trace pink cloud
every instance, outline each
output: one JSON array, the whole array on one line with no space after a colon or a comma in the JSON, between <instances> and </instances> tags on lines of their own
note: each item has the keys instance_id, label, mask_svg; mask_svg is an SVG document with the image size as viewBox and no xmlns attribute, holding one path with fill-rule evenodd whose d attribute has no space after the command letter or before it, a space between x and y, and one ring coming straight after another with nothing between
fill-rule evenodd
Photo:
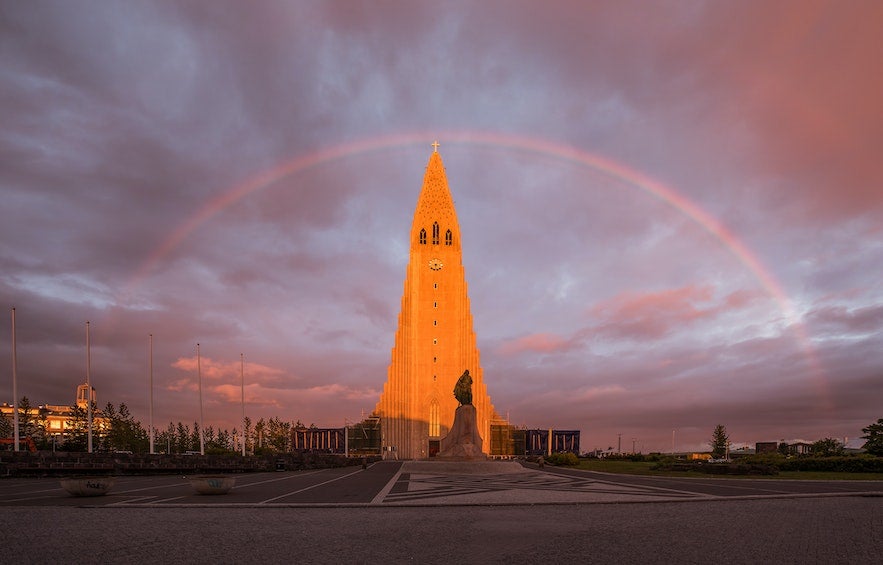
<instances>
[{"instance_id":1,"label":"pink cloud","mask_svg":"<svg viewBox=\"0 0 883 565\"><path fill-rule=\"evenodd\" d=\"M527 352L550 353L558 353L570 349L573 345L572 341L550 333L539 333L524 336L513 340L504 342L497 350L499 354L506 356L512 356Z\"/></svg>"},{"instance_id":2,"label":"pink cloud","mask_svg":"<svg viewBox=\"0 0 883 565\"><path fill-rule=\"evenodd\" d=\"M715 315L715 308L702 308L697 304L709 304L713 298L713 289L709 286L690 285L685 287L649 293L624 292L591 309L592 318L602 320L596 329L598 333L612 337L634 338L643 339L663 337L676 329Z\"/></svg>"},{"instance_id":3,"label":"pink cloud","mask_svg":"<svg viewBox=\"0 0 883 565\"><path fill-rule=\"evenodd\" d=\"M198 363L197 356L180 358L173 363L172 367L194 374L199 370L204 379L217 381L224 380L239 383L241 376L241 365L239 360L231 361L216 361L209 357L202 356ZM246 362L244 371L246 382L262 382L275 380L280 376L284 375L285 371L264 365Z\"/></svg>"}]
</instances>

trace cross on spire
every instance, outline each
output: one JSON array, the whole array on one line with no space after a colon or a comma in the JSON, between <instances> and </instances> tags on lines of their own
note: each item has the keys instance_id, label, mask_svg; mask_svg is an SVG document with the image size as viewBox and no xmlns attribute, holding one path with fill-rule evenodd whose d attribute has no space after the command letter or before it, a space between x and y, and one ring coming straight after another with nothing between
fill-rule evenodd
<instances>
[{"instance_id":1,"label":"cross on spire","mask_svg":"<svg viewBox=\"0 0 883 565\"><path fill-rule=\"evenodd\" d=\"M436 140L431 144L434 149L434 152L438 152L438 148L440 145L438 141Z\"/></svg>"}]
</instances>

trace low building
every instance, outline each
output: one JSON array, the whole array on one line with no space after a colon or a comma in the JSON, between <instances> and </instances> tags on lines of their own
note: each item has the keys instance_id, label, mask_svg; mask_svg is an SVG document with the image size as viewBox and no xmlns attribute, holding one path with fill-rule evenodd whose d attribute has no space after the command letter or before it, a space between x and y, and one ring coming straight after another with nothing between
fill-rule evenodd
<instances>
[{"instance_id":1,"label":"low building","mask_svg":"<svg viewBox=\"0 0 883 565\"><path fill-rule=\"evenodd\" d=\"M24 408L19 405L20 439L27 436L31 437L38 443L53 447L62 445L74 430L76 418L73 407L86 408L86 397L87 385L78 385L75 405L61 405L43 404L29 407L26 415ZM12 429L14 418L15 407L7 403L1 403L0 408L3 418L9 422L9 437L14 433ZM107 422L102 416L100 410L95 409L93 413L93 426L96 431L107 427ZM96 388L92 387L92 393L93 407L97 401ZM24 420L30 422L28 430L22 429L21 424Z\"/></svg>"},{"instance_id":2,"label":"low building","mask_svg":"<svg viewBox=\"0 0 883 565\"><path fill-rule=\"evenodd\" d=\"M772 441L774 442L756 442L755 452L756 454L769 453L778 453L778 442Z\"/></svg>"},{"instance_id":3,"label":"low building","mask_svg":"<svg viewBox=\"0 0 883 565\"><path fill-rule=\"evenodd\" d=\"M491 425L490 437L484 440L488 445L487 449L491 457L535 456L569 452L579 455L580 430L526 429L512 426L502 420L495 420ZM355 455L372 455L381 454L383 427L382 420L375 415L357 424L343 428L294 428L291 433L293 451L317 451ZM434 457L436 451L430 449L430 458Z\"/></svg>"},{"instance_id":4,"label":"low building","mask_svg":"<svg viewBox=\"0 0 883 565\"><path fill-rule=\"evenodd\" d=\"M333 453L344 453L346 449L345 439L346 433L345 428L296 428L292 430L292 450L297 451L317 451Z\"/></svg>"},{"instance_id":5,"label":"low building","mask_svg":"<svg viewBox=\"0 0 883 565\"><path fill-rule=\"evenodd\" d=\"M812 444L804 442L797 442L788 444L788 453L794 455L807 455L812 453Z\"/></svg>"},{"instance_id":6,"label":"low building","mask_svg":"<svg viewBox=\"0 0 883 565\"><path fill-rule=\"evenodd\" d=\"M562 453L569 452L580 455L580 430L530 429L514 427L503 420L497 420L491 423L491 432L489 452L491 456L500 457L549 455L553 453Z\"/></svg>"}]
</instances>

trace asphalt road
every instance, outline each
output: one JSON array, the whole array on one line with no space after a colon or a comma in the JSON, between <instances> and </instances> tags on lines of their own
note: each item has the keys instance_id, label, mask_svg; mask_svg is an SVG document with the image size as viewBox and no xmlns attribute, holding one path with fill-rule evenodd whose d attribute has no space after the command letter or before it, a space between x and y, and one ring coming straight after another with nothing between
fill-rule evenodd
<instances>
[{"instance_id":1,"label":"asphalt road","mask_svg":"<svg viewBox=\"0 0 883 565\"><path fill-rule=\"evenodd\" d=\"M533 563L541 562L618 563L877 563L883 553L883 481L839 482L714 479L663 479L571 471L546 467L543 471L508 468L504 473L435 472L430 468L383 462L370 467L241 475L230 495L198 496L182 476L120 477L108 496L75 498L61 490L57 479L0 479L0 538L6 563Z\"/></svg>"}]
</instances>

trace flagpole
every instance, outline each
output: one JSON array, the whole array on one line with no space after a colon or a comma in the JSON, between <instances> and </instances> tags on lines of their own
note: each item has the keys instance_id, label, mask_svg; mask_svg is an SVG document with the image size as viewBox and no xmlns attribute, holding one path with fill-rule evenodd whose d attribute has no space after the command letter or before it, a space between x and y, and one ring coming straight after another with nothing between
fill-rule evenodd
<instances>
[{"instance_id":1,"label":"flagpole","mask_svg":"<svg viewBox=\"0 0 883 565\"><path fill-rule=\"evenodd\" d=\"M17 376L16 334L15 313L14 306L11 310L12 330L12 366L13 388L13 412L14 442L14 451L18 452L20 443L20 432L18 406Z\"/></svg>"},{"instance_id":2,"label":"flagpole","mask_svg":"<svg viewBox=\"0 0 883 565\"><path fill-rule=\"evenodd\" d=\"M92 390L90 377L91 367L91 355L90 332L90 322L86 321L86 342L87 354L86 373L87 395L87 415L88 429L87 450L88 454L93 452L93 424L92 401Z\"/></svg>"},{"instance_id":3,"label":"flagpole","mask_svg":"<svg viewBox=\"0 0 883 565\"><path fill-rule=\"evenodd\" d=\"M246 456L246 439L247 439L245 431L246 428L245 423L245 405L244 382L244 354L240 353L241 367L241 395L242 417L242 430L241 434L242 450L242 455Z\"/></svg>"},{"instance_id":4,"label":"flagpole","mask_svg":"<svg viewBox=\"0 0 883 565\"><path fill-rule=\"evenodd\" d=\"M199 400L200 410L199 415L200 419L199 423L200 429L200 450L201 456L205 454L204 428L203 415L203 400L202 387L201 368L200 345L201 344L197 343L197 357L198 379Z\"/></svg>"},{"instance_id":5,"label":"flagpole","mask_svg":"<svg viewBox=\"0 0 883 565\"><path fill-rule=\"evenodd\" d=\"M153 336L151 332L149 335L149 431L149 452L151 455L155 453L155 432L153 422L153 404L154 400L153 391Z\"/></svg>"}]
</instances>

